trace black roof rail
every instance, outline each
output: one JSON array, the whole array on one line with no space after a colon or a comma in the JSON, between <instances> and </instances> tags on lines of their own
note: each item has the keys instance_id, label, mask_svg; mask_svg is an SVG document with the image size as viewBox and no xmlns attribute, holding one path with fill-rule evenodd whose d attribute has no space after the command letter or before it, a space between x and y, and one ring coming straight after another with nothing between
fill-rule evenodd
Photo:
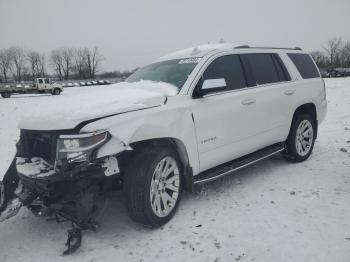
<instances>
[{"instance_id":1,"label":"black roof rail","mask_svg":"<svg viewBox=\"0 0 350 262\"><path fill-rule=\"evenodd\" d=\"M292 50L302 50L302 48L298 47L265 47L253 46L245 45L241 45L236 47L235 48L235 49L246 48L263 49L275 49Z\"/></svg>"},{"instance_id":2,"label":"black roof rail","mask_svg":"<svg viewBox=\"0 0 350 262\"><path fill-rule=\"evenodd\" d=\"M235 49L244 48L250 48L250 46L248 45L239 45L241 46L236 46Z\"/></svg>"}]
</instances>

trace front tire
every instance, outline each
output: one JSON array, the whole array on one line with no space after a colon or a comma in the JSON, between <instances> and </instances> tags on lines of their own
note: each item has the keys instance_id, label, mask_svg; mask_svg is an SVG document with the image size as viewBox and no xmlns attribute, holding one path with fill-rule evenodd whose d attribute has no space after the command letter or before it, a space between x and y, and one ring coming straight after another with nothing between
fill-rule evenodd
<instances>
[{"instance_id":1,"label":"front tire","mask_svg":"<svg viewBox=\"0 0 350 262\"><path fill-rule=\"evenodd\" d=\"M177 155L171 148L163 147L150 147L142 150L135 155L132 160L132 164L128 167L125 173L124 184L124 191L126 198L126 204L130 217L135 221L150 227L159 227L165 224L172 218L176 211L180 201L182 189L182 167Z\"/></svg>"},{"instance_id":2,"label":"front tire","mask_svg":"<svg viewBox=\"0 0 350 262\"><path fill-rule=\"evenodd\" d=\"M314 146L316 133L316 123L314 119L310 115L306 114L297 115L293 120L290 132L286 142L285 156L289 159L295 162L300 162L304 161L309 158L312 152Z\"/></svg>"}]
</instances>

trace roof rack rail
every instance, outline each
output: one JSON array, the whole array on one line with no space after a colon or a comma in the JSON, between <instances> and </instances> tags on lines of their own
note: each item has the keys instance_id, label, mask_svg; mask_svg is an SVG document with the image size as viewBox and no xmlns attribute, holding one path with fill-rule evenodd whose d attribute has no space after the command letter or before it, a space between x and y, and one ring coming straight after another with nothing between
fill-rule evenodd
<instances>
[{"instance_id":1,"label":"roof rack rail","mask_svg":"<svg viewBox=\"0 0 350 262\"><path fill-rule=\"evenodd\" d=\"M246 48L263 49L276 49L293 50L302 50L302 48L298 47L265 47L253 46L245 45L241 45L236 47L235 48L235 49Z\"/></svg>"},{"instance_id":2,"label":"roof rack rail","mask_svg":"<svg viewBox=\"0 0 350 262\"><path fill-rule=\"evenodd\" d=\"M250 48L250 46L248 45L239 45L241 46L236 46L235 49L246 48Z\"/></svg>"}]
</instances>

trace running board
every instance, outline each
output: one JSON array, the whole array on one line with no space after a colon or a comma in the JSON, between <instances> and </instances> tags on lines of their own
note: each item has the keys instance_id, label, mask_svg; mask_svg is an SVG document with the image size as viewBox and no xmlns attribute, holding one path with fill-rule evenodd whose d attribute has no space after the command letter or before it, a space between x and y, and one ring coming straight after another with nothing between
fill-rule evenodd
<instances>
[{"instance_id":1,"label":"running board","mask_svg":"<svg viewBox=\"0 0 350 262\"><path fill-rule=\"evenodd\" d=\"M229 174L242 168L250 165L281 152L285 149L284 142L278 143L268 147L262 149L255 152L223 164L205 171L201 173L194 177L194 184L198 184L212 181Z\"/></svg>"}]
</instances>

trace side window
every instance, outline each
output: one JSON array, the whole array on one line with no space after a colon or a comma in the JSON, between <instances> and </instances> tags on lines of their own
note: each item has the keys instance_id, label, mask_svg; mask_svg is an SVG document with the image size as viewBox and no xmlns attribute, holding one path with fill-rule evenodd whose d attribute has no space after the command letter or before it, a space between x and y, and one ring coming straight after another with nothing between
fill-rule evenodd
<instances>
[{"instance_id":1,"label":"side window","mask_svg":"<svg viewBox=\"0 0 350 262\"><path fill-rule=\"evenodd\" d=\"M45 79L45 83L48 84L49 84L49 79Z\"/></svg>"},{"instance_id":2,"label":"side window","mask_svg":"<svg viewBox=\"0 0 350 262\"><path fill-rule=\"evenodd\" d=\"M226 83L226 89L229 90L238 89L246 87L246 82L245 78L240 59L238 55L229 55L223 56L218 58L211 63L206 70L203 75L203 80L218 79L224 79Z\"/></svg>"},{"instance_id":3,"label":"side window","mask_svg":"<svg viewBox=\"0 0 350 262\"><path fill-rule=\"evenodd\" d=\"M271 54L265 53L261 53L259 54L243 54L242 57L246 58L243 60L248 61L251 72L255 79L257 85L261 84L260 85L269 83L273 83L281 81L280 78L279 74L276 68L276 63L273 58Z\"/></svg>"},{"instance_id":4,"label":"side window","mask_svg":"<svg viewBox=\"0 0 350 262\"><path fill-rule=\"evenodd\" d=\"M311 58L308 54L294 53L289 53L287 54L294 64L299 72L303 79L317 78L320 77L319 73L314 63Z\"/></svg>"},{"instance_id":5,"label":"side window","mask_svg":"<svg viewBox=\"0 0 350 262\"><path fill-rule=\"evenodd\" d=\"M43 83L43 79L39 79L38 81L40 85L41 84Z\"/></svg>"},{"instance_id":6,"label":"side window","mask_svg":"<svg viewBox=\"0 0 350 262\"><path fill-rule=\"evenodd\" d=\"M291 79L291 78L283 62L279 56L278 54L272 54L272 57L274 61L276 68L277 71L279 76L280 81L290 81Z\"/></svg>"}]
</instances>

